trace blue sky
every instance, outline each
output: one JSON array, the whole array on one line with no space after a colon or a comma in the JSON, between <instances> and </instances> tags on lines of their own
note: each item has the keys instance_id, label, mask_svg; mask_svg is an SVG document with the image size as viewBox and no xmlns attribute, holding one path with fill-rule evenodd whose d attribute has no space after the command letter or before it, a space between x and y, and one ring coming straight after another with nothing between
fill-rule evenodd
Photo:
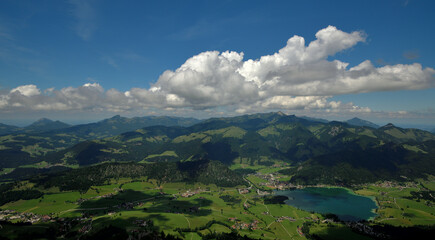
<instances>
[{"instance_id":1,"label":"blue sky","mask_svg":"<svg viewBox=\"0 0 435 240\"><path fill-rule=\"evenodd\" d=\"M227 116L257 112L281 111L291 114L337 119L347 119L355 116L381 123L388 122L430 125L435 122L434 58L435 21L433 1L241 1L122 1L0 1L0 123L31 122L43 116L70 122L91 121L119 114L124 116L161 115L189 116L203 118L214 116ZM295 51L276 55L280 49L294 50L286 42L296 35L304 39L304 47L298 46ZM311 51L308 47L313 41L320 46ZM295 53L298 49L304 53L303 57ZM337 71L342 63L346 63L345 67ZM319 38L316 33L325 33Z\"/></svg>"}]
</instances>

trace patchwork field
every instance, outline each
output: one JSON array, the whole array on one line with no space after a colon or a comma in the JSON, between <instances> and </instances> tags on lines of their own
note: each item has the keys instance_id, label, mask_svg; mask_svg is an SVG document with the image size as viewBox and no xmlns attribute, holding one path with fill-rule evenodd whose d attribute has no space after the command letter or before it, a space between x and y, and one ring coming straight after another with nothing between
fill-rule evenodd
<instances>
[{"instance_id":1,"label":"patchwork field","mask_svg":"<svg viewBox=\"0 0 435 240\"><path fill-rule=\"evenodd\" d=\"M128 182L124 179L119 179L115 184L100 186L94 186L84 194L77 192L69 192L47 193L41 198L28 200L21 200L3 205L1 209L8 209L23 213L34 213L40 215L47 215L51 217L66 218L86 217L92 220L92 232L111 224L120 227L124 227L129 231L140 228L135 224L135 220L152 220L155 226L161 231L184 238L193 239L201 239L197 233L190 233L195 229L202 229L198 232L203 235L215 232L230 232L236 230L242 235L246 235L253 238L274 239L305 239L297 233L297 227L309 219L316 219L322 216L302 211L284 204L264 204L263 199L258 198L254 190L242 195L236 188L223 188L211 185L180 183L169 183L158 186L154 181L140 181ZM281 221L277 219L284 216L288 218ZM34 225L42 227L45 223Z\"/></svg>"},{"instance_id":2,"label":"patchwork field","mask_svg":"<svg viewBox=\"0 0 435 240\"><path fill-rule=\"evenodd\" d=\"M263 177L269 174L249 175L245 178L250 182L251 187L227 188L201 184L181 182L164 183L145 178L134 179L127 178L111 179L108 185L93 186L85 193L76 191L62 192L55 188L45 190L41 198L11 202L1 206L2 210L14 210L19 217L31 213L56 219L56 226L66 219L81 219L67 231L77 232L78 236L94 233L110 225L125 228L129 234L145 228L139 224L150 220L159 231L186 239L199 239L206 234L236 232L243 236L258 239L306 239L306 233L326 239L370 239L339 222L325 222L326 217L319 214L306 212L285 204L265 204L265 198L257 194L257 185L267 182ZM425 191L433 191L435 184L431 181L422 181L418 183L401 184L386 182L361 186L354 192L358 194L374 198L378 204L377 216L370 225L387 224L394 226L409 226L422 225L433 226L435 222L435 210L431 201L417 198ZM13 226L5 226L0 232L0 236L22 236L19 232L30 229ZM51 222L40 221L30 226L33 233L55 226ZM20 189L31 187L30 183L22 182ZM10 218L10 222L21 222L22 218ZM303 226L308 224L309 228L303 230Z\"/></svg>"}]
</instances>

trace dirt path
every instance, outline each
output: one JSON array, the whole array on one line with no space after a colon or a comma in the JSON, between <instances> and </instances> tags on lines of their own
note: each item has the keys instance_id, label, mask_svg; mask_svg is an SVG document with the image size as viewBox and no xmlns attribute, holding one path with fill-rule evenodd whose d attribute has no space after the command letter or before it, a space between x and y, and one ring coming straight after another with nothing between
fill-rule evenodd
<instances>
[{"instance_id":1,"label":"dirt path","mask_svg":"<svg viewBox=\"0 0 435 240\"><path fill-rule=\"evenodd\" d=\"M269 215L273 217L273 216L270 212L267 206L267 204L266 206L263 202L263 204L265 207Z\"/></svg>"},{"instance_id":2,"label":"dirt path","mask_svg":"<svg viewBox=\"0 0 435 240\"><path fill-rule=\"evenodd\" d=\"M184 217L188 223L189 228L191 228L191 224L189 220L185 215Z\"/></svg>"},{"instance_id":3,"label":"dirt path","mask_svg":"<svg viewBox=\"0 0 435 240\"><path fill-rule=\"evenodd\" d=\"M267 228L271 228L269 227L274 223L276 222L274 221L270 223L267 227Z\"/></svg>"},{"instance_id":4,"label":"dirt path","mask_svg":"<svg viewBox=\"0 0 435 240\"><path fill-rule=\"evenodd\" d=\"M282 225L282 223L279 224L282 226L282 227L290 237L292 239L293 239L293 235L288 232L286 228Z\"/></svg>"},{"instance_id":5,"label":"dirt path","mask_svg":"<svg viewBox=\"0 0 435 240\"><path fill-rule=\"evenodd\" d=\"M29 212L38 208L38 206L31 208L24 211L23 213L28 212Z\"/></svg>"},{"instance_id":6,"label":"dirt path","mask_svg":"<svg viewBox=\"0 0 435 240\"><path fill-rule=\"evenodd\" d=\"M189 220L185 215L184 217L188 223L189 228L191 228L191 224ZM192 240L193 238L193 233L191 233L191 238L190 239Z\"/></svg>"}]
</instances>

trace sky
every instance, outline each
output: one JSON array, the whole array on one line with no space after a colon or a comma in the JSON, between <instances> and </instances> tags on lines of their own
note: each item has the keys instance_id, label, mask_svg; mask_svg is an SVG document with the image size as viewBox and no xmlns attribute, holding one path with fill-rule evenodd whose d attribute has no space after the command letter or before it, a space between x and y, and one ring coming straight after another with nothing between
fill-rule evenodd
<instances>
[{"instance_id":1,"label":"sky","mask_svg":"<svg viewBox=\"0 0 435 240\"><path fill-rule=\"evenodd\" d=\"M433 43L435 36L435 2L419 0L303 1L135 1L69 0L25 1L3 0L0 4L0 122L17 125L27 124L43 117L74 123L95 121L115 115L131 116L163 115L204 118L277 111L296 115L341 120L357 117L379 123L389 122L412 125L435 125L435 47Z\"/></svg>"}]
</instances>

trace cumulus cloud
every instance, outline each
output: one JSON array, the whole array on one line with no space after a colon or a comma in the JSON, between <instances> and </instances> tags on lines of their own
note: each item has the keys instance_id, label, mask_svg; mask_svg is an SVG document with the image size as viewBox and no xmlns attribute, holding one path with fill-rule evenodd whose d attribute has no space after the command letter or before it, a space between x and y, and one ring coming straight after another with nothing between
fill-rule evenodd
<instances>
[{"instance_id":1,"label":"cumulus cloud","mask_svg":"<svg viewBox=\"0 0 435 240\"><path fill-rule=\"evenodd\" d=\"M258 98L258 87L254 84L248 81L236 71L242 66L243 53L230 52L228 51L221 53L214 51L201 53L189 59L179 68L175 71L165 71L159 78L157 82L151 89L154 93L162 93L166 95L168 105L173 106L185 106L197 108L204 108L235 104L241 102L250 102Z\"/></svg>"},{"instance_id":2,"label":"cumulus cloud","mask_svg":"<svg viewBox=\"0 0 435 240\"><path fill-rule=\"evenodd\" d=\"M425 89L434 86L434 68L423 68L420 63L389 65L375 67L368 59L351 68L348 63L336 59L330 60L334 55L365 41L365 34L360 31L346 33L330 25L316 33L316 39L307 45L302 36L292 36L278 52L255 59L244 60L244 53L229 51L222 52L214 51L203 52L186 60L178 69L164 71L158 79L149 89L141 88L133 88L125 92L121 92L115 89L106 90L97 83L88 83L78 87L67 87L59 90L49 89L42 92L34 85L19 86L6 93L0 95L0 111L17 109L38 110L83 110L119 112L146 109L187 109L192 110L217 109L232 112L243 113L282 109L287 110L371 113L370 108L357 106L351 103L345 103L328 100L334 95L382 91Z\"/></svg>"},{"instance_id":3,"label":"cumulus cloud","mask_svg":"<svg viewBox=\"0 0 435 240\"><path fill-rule=\"evenodd\" d=\"M39 89L38 89L36 85L30 84L32 85L26 85L20 86L11 90L10 93L13 94L15 93L20 94L24 96L29 97L33 96L38 95L41 93Z\"/></svg>"},{"instance_id":4,"label":"cumulus cloud","mask_svg":"<svg viewBox=\"0 0 435 240\"><path fill-rule=\"evenodd\" d=\"M106 108L110 99L110 91L105 92L103 88L97 83L87 83L77 88L71 87L67 87L60 90L56 90L53 88L46 89L43 94L35 85L25 85L12 89L9 93L0 95L0 109L5 111L17 109L28 110L57 110L57 111L77 109L81 110L90 109Z\"/></svg>"}]
</instances>

